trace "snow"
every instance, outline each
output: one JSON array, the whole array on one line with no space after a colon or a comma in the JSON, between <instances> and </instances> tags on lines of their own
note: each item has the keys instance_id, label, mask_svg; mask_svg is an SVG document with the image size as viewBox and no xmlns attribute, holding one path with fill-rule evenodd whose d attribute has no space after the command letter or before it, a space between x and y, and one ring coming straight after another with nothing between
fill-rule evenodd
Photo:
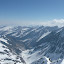
<instances>
[{"instance_id":1,"label":"snow","mask_svg":"<svg viewBox=\"0 0 64 64\"><path fill-rule=\"evenodd\" d=\"M10 51L9 50L9 48L8 50L6 46L1 43L0 44L0 52L4 52L5 54L5 51L4 50ZM4 54L0 54L0 59L2 59L3 57L3 59L8 57L8 55ZM4 46L5 48L2 47Z\"/></svg>"},{"instance_id":2,"label":"snow","mask_svg":"<svg viewBox=\"0 0 64 64\"><path fill-rule=\"evenodd\" d=\"M64 58L61 63L62 64L64 64Z\"/></svg>"},{"instance_id":3,"label":"snow","mask_svg":"<svg viewBox=\"0 0 64 64\"><path fill-rule=\"evenodd\" d=\"M61 29L56 32L57 33L61 31L63 30Z\"/></svg>"},{"instance_id":4,"label":"snow","mask_svg":"<svg viewBox=\"0 0 64 64\"><path fill-rule=\"evenodd\" d=\"M18 64L24 64L22 63L15 63Z\"/></svg>"},{"instance_id":5,"label":"snow","mask_svg":"<svg viewBox=\"0 0 64 64\"><path fill-rule=\"evenodd\" d=\"M0 43L0 47L4 46L6 45L4 45Z\"/></svg>"},{"instance_id":6,"label":"snow","mask_svg":"<svg viewBox=\"0 0 64 64\"><path fill-rule=\"evenodd\" d=\"M2 41L6 43L7 44L8 44L7 40L6 40L2 38L0 38L0 41Z\"/></svg>"},{"instance_id":7,"label":"snow","mask_svg":"<svg viewBox=\"0 0 64 64\"><path fill-rule=\"evenodd\" d=\"M8 30L12 28L11 26L7 26L2 28L1 27L0 31L4 31Z\"/></svg>"},{"instance_id":8,"label":"snow","mask_svg":"<svg viewBox=\"0 0 64 64\"><path fill-rule=\"evenodd\" d=\"M15 36L19 33L13 33L12 36Z\"/></svg>"},{"instance_id":9,"label":"snow","mask_svg":"<svg viewBox=\"0 0 64 64\"><path fill-rule=\"evenodd\" d=\"M51 64L50 60L48 59L50 58L45 57L46 61L47 59L47 64Z\"/></svg>"},{"instance_id":10,"label":"snow","mask_svg":"<svg viewBox=\"0 0 64 64\"><path fill-rule=\"evenodd\" d=\"M0 43L0 52L5 52L3 51L7 49L2 47L3 45L4 47L4 45Z\"/></svg>"},{"instance_id":11,"label":"snow","mask_svg":"<svg viewBox=\"0 0 64 64\"><path fill-rule=\"evenodd\" d=\"M22 30L26 31L27 30L30 28L23 28Z\"/></svg>"},{"instance_id":12,"label":"snow","mask_svg":"<svg viewBox=\"0 0 64 64\"><path fill-rule=\"evenodd\" d=\"M5 54L0 54L0 61L2 59L9 58L9 56Z\"/></svg>"},{"instance_id":13,"label":"snow","mask_svg":"<svg viewBox=\"0 0 64 64\"><path fill-rule=\"evenodd\" d=\"M25 50L25 51L22 51L22 53L20 53L20 55L14 54L12 52L15 52L13 49L12 52L8 49L9 48L2 43L2 41L5 42L6 44L10 44L7 42L8 39L6 39L6 34L13 33L11 35L16 37L25 36L28 35L30 32L34 31L34 34L35 32L39 32L41 29L34 28L32 30L28 31L29 28L23 28L20 30L21 31L20 34L18 34L18 30L15 29L15 30L13 29L13 30L10 30L12 27L5 27L0 29L0 32L2 30L5 31L6 34L3 35L5 37L5 39L0 37L0 52L3 52L3 53L0 53L0 62L1 64L9 63L9 64L14 64L14 61L11 60L17 60L17 61L20 61L17 63L16 64L24 64L21 62L20 57L22 57L24 61L26 62L26 64L33 64L34 63L34 64L41 64L42 62L45 61L45 63L44 64L64 64L64 59L58 60L61 54L56 54L56 53L46 53L46 56L43 56L45 53L46 52L46 49L49 49L50 46L47 44L48 46L44 48L42 50L40 49L38 51L35 51L33 52L33 50ZM48 32L46 32L45 33L41 35L41 37L37 41L41 40L42 38L44 38L45 36L49 35L51 32L48 31ZM24 39L24 40L21 39L21 40L20 40L21 42L26 42L29 41L30 39ZM44 44L43 43L39 45L41 47L43 46L46 45L45 43ZM57 30L57 33L63 30L62 29ZM8 60L3 60L7 58L9 59L13 59L8 61ZM4 51L7 50L8 51L8 53ZM51 59L52 61L49 60L49 58ZM63 32L62 34L64 34ZM62 45L64 45L61 43ZM58 49L58 47L56 49ZM22 49L20 48L20 50ZM30 53L32 51L32 53ZM18 60L17 57L18 57ZM49 54L47 55L47 54ZM48 58L48 57L50 57ZM43 58L41 59L41 58ZM26 30L27 30L27 31ZM46 30L47 31L47 30ZM17 31L17 32L16 31ZM26 32L25 32L26 31ZM24 32L25 32L25 33ZM4 47L3 46L4 46ZM60 48L61 49L61 48ZM58 60L58 61L57 60ZM39 61L39 62L38 62Z\"/></svg>"},{"instance_id":14,"label":"snow","mask_svg":"<svg viewBox=\"0 0 64 64\"><path fill-rule=\"evenodd\" d=\"M23 42L29 41L31 39L26 39L24 40L20 40Z\"/></svg>"},{"instance_id":15,"label":"snow","mask_svg":"<svg viewBox=\"0 0 64 64\"><path fill-rule=\"evenodd\" d=\"M20 59L16 59L17 57L18 56L12 53L11 52L7 47L8 46L6 46L0 42L0 52L3 52L1 53L0 54L0 63L3 64L14 64L14 61L11 61L14 60L18 60L19 62L17 64L21 64L19 63L20 62L22 61ZM9 59L13 59L11 60L4 60L5 59L7 58ZM5 50L9 51L8 52L8 53L4 51ZM3 46L4 46L4 47L3 48ZM5 54L2 54L3 53ZM22 64L24 63L21 63Z\"/></svg>"},{"instance_id":16,"label":"snow","mask_svg":"<svg viewBox=\"0 0 64 64\"><path fill-rule=\"evenodd\" d=\"M47 32L43 34L37 41L37 42L46 36L52 32Z\"/></svg>"},{"instance_id":17,"label":"snow","mask_svg":"<svg viewBox=\"0 0 64 64\"><path fill-rule=\"evenodd\" d=\"M0 61L1 64L14 64L14 62L12 61L5 60L7 61L2 60L4 61Z\"/></svg>"},{"instance_id":18,"label":"snow","mask_svg":"<svg viewBox=\"0 0 64 64\"><path fill-rule=\"evenodd\" d=\"M40 59L41 56L37 54L41 51L36 51L35 53L31 54L29 54L29 51L31 50L25 50L27 51L23 51L22 54L21 54L23 59L25 60L26 64L30 64L35 61L36 61L37 58L37 60Z\"/></svg>"}]
</instances>

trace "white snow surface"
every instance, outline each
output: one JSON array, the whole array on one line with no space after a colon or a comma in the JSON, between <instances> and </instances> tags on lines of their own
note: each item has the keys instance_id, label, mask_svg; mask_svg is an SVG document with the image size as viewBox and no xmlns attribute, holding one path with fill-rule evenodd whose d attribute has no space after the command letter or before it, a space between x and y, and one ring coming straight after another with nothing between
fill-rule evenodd
<instances>
[{"instance_id":1,"label":"white snow surface","mask_svg":"<svg viewBox=\"0 0 64 64\"><path fill-rule=\"evenodd\" d=\"M29 51L31 50L25 50L27 51L23 51L22 54L21 54L26 63L26 64L30 64L35 61L36 61L37 58L37 60L40 59L41 56L37 54L40 52L38 51L32 54L29 54Z\"/></svg>"},{"instance_id":2,"label":"white snow surface","mask_svg":"<svg viewBox=\"0 0 64 64\"><path fill-rule=\"evenodd\" d=\"M64 64L64 58L61 63L62 64Z\"/></svg>"},{"instance_id":3,"label":"white snow surface","mask_svg":"<svg viewBox=\"0 0 64 64\"><path fill-rule=\"evenodd\" d=\"M47 59L47 64L51 64L50 60L48 59L50 58L45 57L46 61Z\"/></svg>"},{"instance_id":4,"label":"white snow surface","mask_svg":"<svg viewBox=\"0 0 64 64\"><path fill-rule=\"evenodd\" d=\"M20 61L16 64L23 64L20 59L16 59L17 57L17 55L12 53L8 48L8 47L3 44L0 42L0 52L3 52L1 53L0 54L0 63L3 64L14 64L16 62L12 61L12 60L17 60ZM3 60L7 58L9 59L13 59L11 60L5 60ZM4 51L5 50L9 51L8 52L8 53ZM3 48L3 46L4 46L4 47ZM4 54L3 55L3 53L4 53ZM19 63L20 62L22 63Z\"/></svg>"}]
</instances>

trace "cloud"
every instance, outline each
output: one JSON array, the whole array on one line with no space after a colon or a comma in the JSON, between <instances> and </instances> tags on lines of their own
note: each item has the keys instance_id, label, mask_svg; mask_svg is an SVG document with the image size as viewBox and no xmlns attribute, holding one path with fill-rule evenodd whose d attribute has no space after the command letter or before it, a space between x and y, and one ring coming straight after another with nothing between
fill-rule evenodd
<instances>
[{"instance_id":1,"label":"cloud","mask_svg":"<svg viewBox=\"0 0 64 64\"><path fill-rule=\"evenodd\" d=\"M11 20L9 21L5 21L5 24L4 21L0 21L0 25L17 25L26 26L33 25L37 25L50 26L54 26L63 27L64 25L64 19L52 19L54 20L46 21L11 21Z\"/></svg>"},{"instance_id":2,"label":"cloud","mask_svg":"<svg viewBox=\"0 0 64 64\"><path fill-rule=\"evenodd\" d=\"M64 25L64 19L55 19L49 22L51 22L51 25L56 26L63 27Z\"/></svg>"},{"instance_id":3,"label":"cloud","mask_svg":"<svg viewBox=\"0 0 64 64\"><path fill-rule=\"evenodd\" d=\"M54 26L63 27L64 25L64 19L52 19L54 20L46 21L28 21L20 22L23 26L26 25L37 25L50 26Z\"/></svg>"},{"instance_id":4,"label":"cloud","mask_svg":"<svg viewBox=\"0 0 64 64\"><path fill-rule=\"evenodd\" d=\"M63 27L64 25L64 19L52 19L54 20L43 22L37 22L38 25L50 26L54 26Z\"/></svg>"},{"instance_id":5,"label":"cloud","mask_svg":"<svg viewBox=\"0 0 64 64\"><path fill-rule=\"evenodd\" d=\"M52 20L57 23L64 23L64 19L58 19L60 20L57 19Z\"/></svg>"}]
</instances>

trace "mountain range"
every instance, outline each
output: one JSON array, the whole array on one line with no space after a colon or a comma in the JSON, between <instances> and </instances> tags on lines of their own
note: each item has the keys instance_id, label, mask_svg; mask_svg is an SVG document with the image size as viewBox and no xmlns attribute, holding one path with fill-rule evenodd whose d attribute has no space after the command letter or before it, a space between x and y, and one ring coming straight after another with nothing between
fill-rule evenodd
<instances>
[{"instance_id":1,"label":"mountain range","mask_svg":"<svg viewBox=\"0 0 64 64\"><path fill-rule=\"evenodd\" d=\"M49 27L51 26L0 26L0 64L64 64L64 27L60 27L60 28L57 26Z\"/></svg>"}]
</instances>

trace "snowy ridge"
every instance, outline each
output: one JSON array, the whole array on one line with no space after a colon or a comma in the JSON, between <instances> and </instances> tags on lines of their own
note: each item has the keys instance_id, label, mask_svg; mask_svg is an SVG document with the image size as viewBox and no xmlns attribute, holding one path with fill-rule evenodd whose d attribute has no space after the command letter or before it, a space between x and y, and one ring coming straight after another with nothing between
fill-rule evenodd
<instances>
[{"instance_id":1,"label":"snowy ridge","mask_svg":"<svg viewBox=\"0 0 64 64\"><path fill-rule=\"evenodd\" d=\"M0 31L6 31L12 29L12 27L11 26L7 26L2 28L1 27Z\"/></svg>"},{"instance_id":2,"label":"snowy ridge","mask_svg":"<svg viewBox=\"0 0 64 64\"><path fill-rule=\"evenodd\" d=\"M52 32L47 32L43 34L37 41L37 42L46 36Z\"/></svg>"},{"instance_id":3,"label":"snowy ridge","mask_svg":"<svg viewBox=\"0 0 64 64\"><path fill-rule=\"evenodd\" d=\"M57 32L57 33L63 30L61 29L60 28Z\"/></svg>"}]
</instances>

